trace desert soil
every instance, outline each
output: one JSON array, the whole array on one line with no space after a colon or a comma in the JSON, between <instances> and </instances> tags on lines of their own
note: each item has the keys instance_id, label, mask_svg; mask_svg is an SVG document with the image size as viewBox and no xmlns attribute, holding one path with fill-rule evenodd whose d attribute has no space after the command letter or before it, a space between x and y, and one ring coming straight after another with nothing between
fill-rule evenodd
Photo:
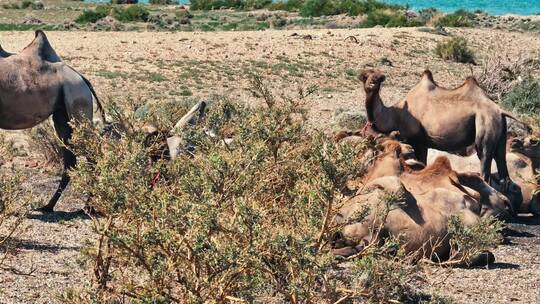
<instances>
[{"instance_id":1,"label":"desert soil","mask_svg":"<svg viewBox=\"0 0 540 304\"><path fill-rule=\"evenodd\" d=\"M424 68L431 69L439 83L450 88L459 85L471 72L469 65L448 62L436 57L433 52L437 43L449 38L415 29L373 29L238 32L186 33L145 32L50 32L47 37L63 59L88 77L92 82L103 102L133 100L139 103L154 103L185 99L205 99L216 95L251 104L257 103L248 90L251 74L261 74L277 94L294 95L296 88L316 85L320 90L309 98L310 119L314 127L324 129L336 128L336 117L343 112L357 113L362 111L364 97L357 78L358 71L367 67L377 67L388 76L382 91L383 100L390 102L399 99L417 82ZM79 253L85 243L92 240L91 220L75 212L83 206L78 195L67 192L57 207L58 212L47 216L33 211L26 220L27 230L14 241L14 255L9 257L0 273L0 303L55 303L57 295L67 288L83 284L92 277L79 266ZM450 269L432 268L428 277L433 289L454 299L459 303L540 303L540 264L540 238L539 219L527 217L509 225L506 242L494 251L498 263L487 269ZM480 62L491 56L539 56L540 36L534 34L482 29L454 29L452 33L468 39ZM15 164L27 169L31 178L27 181L39 195L36 199L44 203L55 189L58 178L40 158L38 152L30 149L29 156L19 156ZM33 32L1 32L0 41L5 50L18 52L32 40ZM9 138L27 148L27 138L24 132L9 132ZM479 76L482 66L472 66L472 72ZM355 36L359 43L352 42L349 36Z\"/></svg>"}]
</instances>

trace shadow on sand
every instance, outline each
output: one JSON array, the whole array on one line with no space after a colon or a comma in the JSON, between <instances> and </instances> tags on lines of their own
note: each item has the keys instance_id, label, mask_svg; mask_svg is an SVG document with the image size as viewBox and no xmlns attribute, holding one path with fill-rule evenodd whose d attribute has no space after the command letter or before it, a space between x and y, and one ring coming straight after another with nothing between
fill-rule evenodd
<instances>
[{"instance_id":1,"label":"shadow on sand","mask_svg":"<svg viewBox=\"0 0 540 304\"><path fill-rule=\"evenodd\" d=\"M91 219L83 210L76 210L78 211L69 212L61 211L57 211L50 213L45 213L38 211L34 211L27 215L27 218L32 219L39 220L48 223L57 223L61 221L68 221L78 219Z\"/></svg>"}]
</instances>

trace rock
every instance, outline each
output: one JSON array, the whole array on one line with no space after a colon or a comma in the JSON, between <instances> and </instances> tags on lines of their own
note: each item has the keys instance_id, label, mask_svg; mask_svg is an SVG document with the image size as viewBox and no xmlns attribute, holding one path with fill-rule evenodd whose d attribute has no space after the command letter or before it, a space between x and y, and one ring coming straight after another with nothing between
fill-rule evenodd
<instances>
[{"instance_id":1,"label":"rock","mask_svg":"<svg viewBox=\"0 0 540 304\"><path fill-rule=\"evenodd\" d=\"M419 15L417 12L410 10L409 10L405 12L405 16L410 19L416 18L420 16Z\"/></svg>"},{"instance_id":2,"label":"rock","mask_svg":"<svg viewBox=\"0 0 540 304\"><path fill-rule=\"evenodd\" d=\"M30 17L30 18L24 21L23 24L27 24L38 25L44 24L45 23L41 20L34 17Z\"/></svg>"},{"instance_id":3,"label":"rock","mask_svg":"<svg viewBox=\"0 0 540 304\"><path fill-rule=\"evenodd\" d=\"M65 21L63 25L65 29L68 29L77 28L76 23L73 21Z\"/></svg>"},{"instance_id":4,"label":"rock","mask_svg":"<svg viewBox=\"0 0 540 304\"><path fill-rule=\"evenodd\" d=\"M287 25L288 21L287 19L280 16L273 16L270 22L273 27L279 28L283 27Z\"/></svg>"}]
</instances>

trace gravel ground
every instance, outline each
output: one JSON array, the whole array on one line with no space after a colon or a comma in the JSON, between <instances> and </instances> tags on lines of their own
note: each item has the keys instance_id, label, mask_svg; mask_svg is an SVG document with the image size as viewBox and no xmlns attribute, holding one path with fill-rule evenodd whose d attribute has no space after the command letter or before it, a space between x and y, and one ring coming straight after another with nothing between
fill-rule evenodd
<instances>
[{"instance_id":1,"label":"gravel ground","mask_svg":"<svg viewBox=\"0 0 540 304\"><path fill-rule=\"evenodd\" d=\"M393 29L373 28L375 29L190 33L124 32L49 32L48 36L53 46L64 59L90 79L104 103L130 99L140 103L203 98L216 94L251 104L256 102L248 90L250 74L257 73L265 77L275 91L290 94L299 86L316 85L321 89L309 99L310 116L314 126L321 128L330 128L337 114L344 111L360 112L363 107L363 96L357 78L358 70L367 67L378 67L389 76L381 92L385 101L397 100L417 81L425 68L431 68L440 84L449 87L457 86L471 73L469 66L440 60L433 53L434 45L449 38L413 29ZM51 215L31 213L26 221L28 228L15 242L15 255L9 258L0 273L0 303L52 303L56 301L56 295L69 287L84 283L90 278L78 265L79 253L83 245L92 238L91 221L77 213L82 204L76 195L68 192L59 203L57 212ZM498 262L489 269L447 269L433 268L429 276L433 289L452 297L459 303L540 303L540 267L537 261L540 253L540 218L523 218L520 222L509 224L507 241L494 251ZM540 35L482 29L458 29L450 32L466 37L477 54L480 61L495 54L512 58L525 54L529 56L540 49ZM31 169L33 178L28 181L44 199L53 193L58 179L42 170L40 162L36 168ZM33 32L1 32L0 42L6 50L18 52L32 40ZM10 132L11 140L24 140L23 132ZM481 66L472 66L473 72L478 76ZM351 42L348 36L356 36L358 43ZM37 157L32 153L28 158Z\"/></svg>"}]
</instances>

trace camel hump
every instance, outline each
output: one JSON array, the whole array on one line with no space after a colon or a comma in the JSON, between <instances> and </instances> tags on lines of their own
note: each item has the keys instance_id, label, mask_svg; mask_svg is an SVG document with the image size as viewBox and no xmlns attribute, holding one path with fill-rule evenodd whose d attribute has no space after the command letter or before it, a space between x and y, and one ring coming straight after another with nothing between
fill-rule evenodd
<instances>
[{"instance_id":1,"label":"camel hump","mask_svg":"<svg viewBox=\"0 0 540 304\"><path fill-rule=\"evenodd\" d=\"M426 78L428 80L432 82L434 82L434 80L432 72L428 69L424 70L424 71L422 75L422 78Z\"/></svg>"},{"instance_id":2,"label":"camel hump","mask_svg":"<svg viewBox=\"0 0 540 304\"><path fill-rule=\"evenodd\" d=\"M450 161L447 156L442 155L437 157L430 167L439 171L452 171L452 169Z\"/></svg>"},{"instance_id":3,"label":"camel hump","mask_svg":"<svg viewBox=\"0 0 540 304\"><path fill-rule=\"evenodd\" d=\"M465 83L466 85L479 87L479 83L478 82L474 76L468 76L465 81Z\"/></svg>"},{"instance_id":4,"label":"camel hump","mask_svg":"<svg viewBox=\"0 0 540 304\"><path fill-rule=\"evenodd\" d=\"M61 62L61 59L54 50L50 44L45 33L41 30L35 30L35 37L33 41L24 49L22 53L28 54L39 58L46 61L53 62Z\"/></svg>"},{"instance_id":5,"label":"camel hump","mask_svg":"<svg viewBox=\"0 0 540 304\"><path fill-rule=\"evenodd\" d=\"M435 89L436 88L436 84L434 80L432 72L428 69L425 69L422 75L421 83L420 81L421 86L430 91Z\"/></svg>"}]
</instances>

